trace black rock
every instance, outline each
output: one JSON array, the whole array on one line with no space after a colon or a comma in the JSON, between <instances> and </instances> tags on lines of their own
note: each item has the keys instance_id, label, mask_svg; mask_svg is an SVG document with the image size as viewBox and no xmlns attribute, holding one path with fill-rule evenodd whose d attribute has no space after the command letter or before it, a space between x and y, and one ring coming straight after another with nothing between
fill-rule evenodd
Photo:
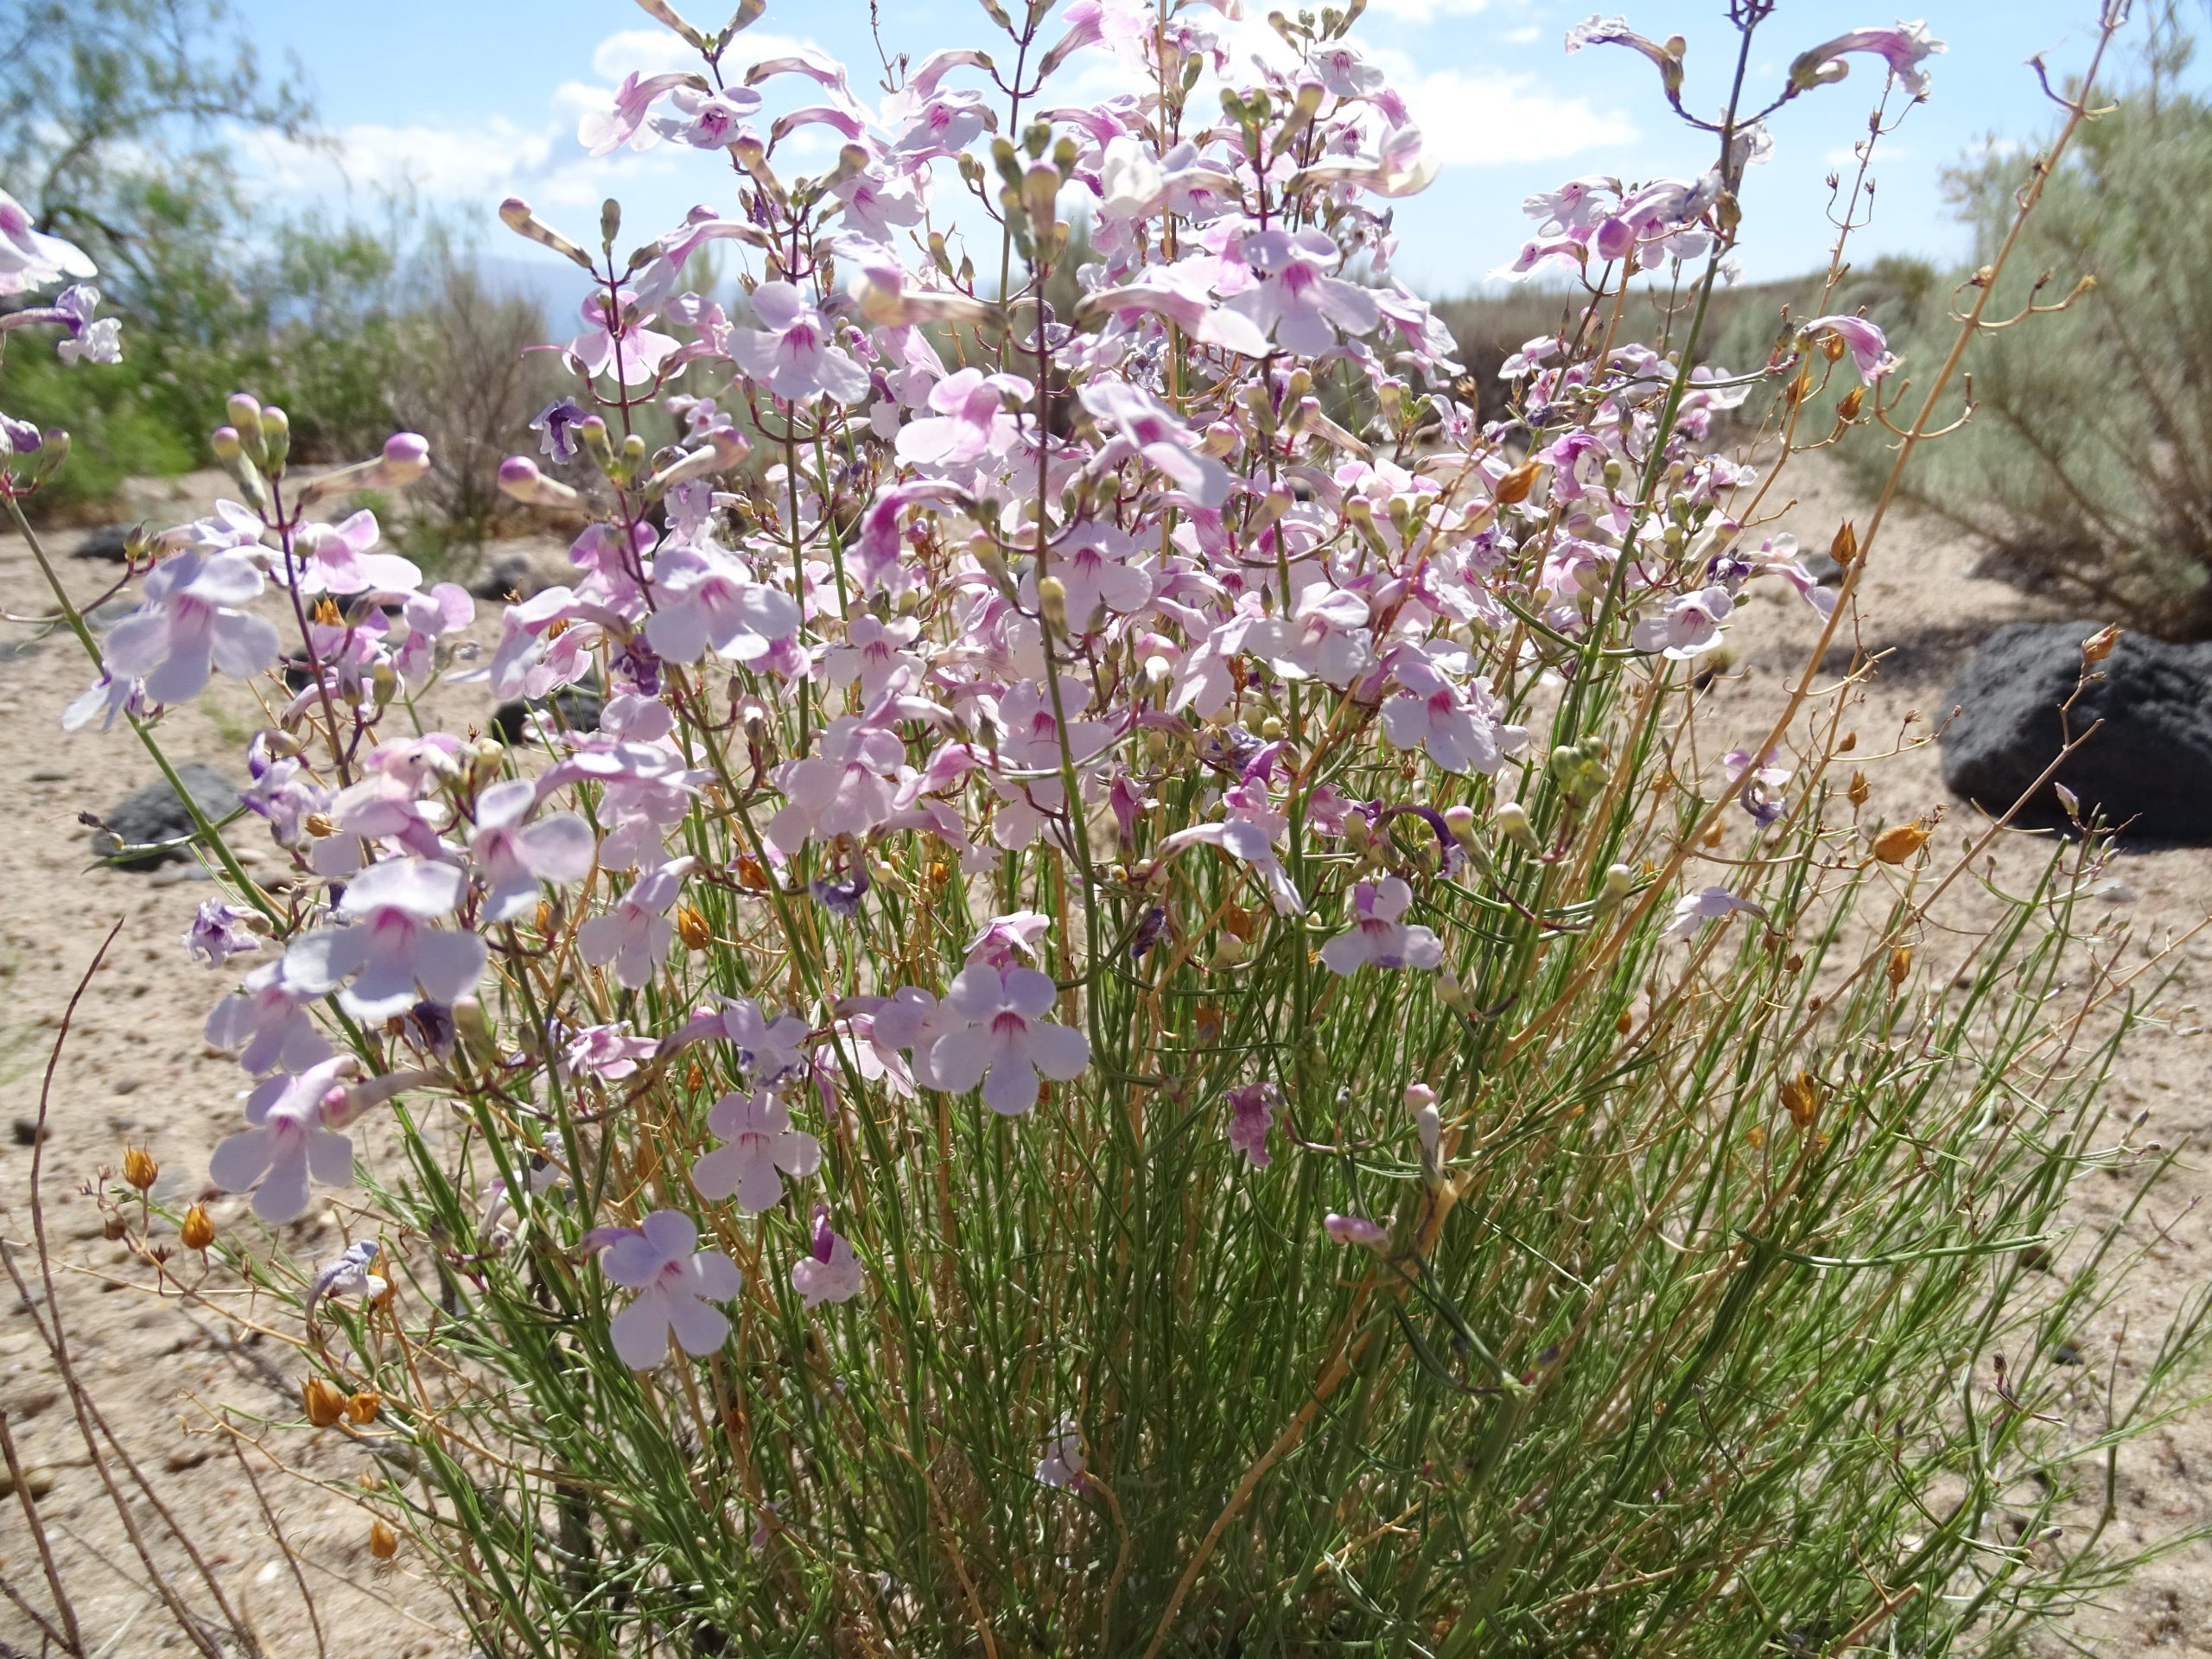
<instances>
[{"instance_id":1,"label":"black rock","mask_svg":"<svg viewBox=\"0 0 2212 1659\"><path fill-rule=\"evenodd\" d=\"M96 528L86 533L73 550L73 556L104 560L120 563L125 559L127 541L134 525L114 524Z\"/></svg>"},{"instance_id":2,"label":"black rock","mask_svg":"<svg viewBox=\"0 0 2212 1659\"><path fill-rule=\"evenodd\" d=\"M510 551L489 559L468 584L468 590L474 598L495 601L506 600L510 594L526 600L535 595L547 585L539 575L536 564L527 555Z\"/></svg>"},{"instance_id":3,"label":"black rock","mask_svg":"<svg viewBox=\"0 0 2212 1659\"><path fill-rule=\"evenodd\" d=\"M95 855L106 858L121 847L175 841L192 835L195 827L188 811L164 779L135 791L104 815L105 830L96 830L91 841ZM238 809L241 793L239 786L214 766L193 761L176 769L181 781L211 823L219 823ZM116 863L117 868L137 871L152 870L165 862L188 856L185 848L168 847Z\"/></svg>"},{"instance_id":4,"label":"black rock","mask_svg":"<svg viewBox=\"0 0 2212 1659\"><path fill-rule=\"evenodd\" d=\"M2058 711L2074 692L2082 667L2082 645L2101 625L2081 621L2052 625L2014 624L1999 630L1969 659L1953 687L1944 712L1958 708L1942 736L1942 772L1948 786L1992 812L2003 812L2031 787L2072 735L2099 728L2057 772L2056 779L2079 798L2084 814L2095 807L2133 843L2212 844L2212 644L2177 645L2125 634L2063 717ZM2045 785L2015 821L2033 827L2062 827L2069 821L2055 791Z\"/></svg>"},{"instance_id":5,"label":"black rock","mask_svg":"<svg viewBox=\"0 0 2212 1659\"><path fill-rule=\"evenodd\" d=\"M552 728L586 733L597 730L604 699L596 686L574 685L557 689L550 699L525 701L518 699L500 703L494 710L492 721L508 746L537 742L541 720L531 718L534 712L542 717L543 724Z\"/></svg>"}]
</instances>

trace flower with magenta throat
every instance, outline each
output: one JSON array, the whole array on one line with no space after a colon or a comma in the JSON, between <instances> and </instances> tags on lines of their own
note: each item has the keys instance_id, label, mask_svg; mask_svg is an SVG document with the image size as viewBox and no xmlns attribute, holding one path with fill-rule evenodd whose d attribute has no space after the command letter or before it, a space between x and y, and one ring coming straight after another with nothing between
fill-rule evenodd
<instances>
[{"instance_id":1,"label":"flower with magenta throat","mask_svg":"<svg viewBox=\"0 0 2212 1659\"><path fill-rule=\"evenodd\" d=\"M646 1217L639 1228L618 1230L601 1260L601 1269L612 1282L639 1293L610 1322L609 1335L617 1355L633 1370L650 1370L664 1360L671 1335L686 1354L701 1357L718 1351L730 1335L730 1321L713 1303L733 1300L742 1292L742 1276L735 1264L720 1251L696 1249L698 1230L690 1217L678 1211L658 1211Z\"/></svg>"},{"instance_id":2,"label":"flower with magenta throat","mask_svg":"<svg viewBox=\"0 0 2212 1659\"><path fill-rule=\"evenodd\" d=\"M928 1053L928 1067L938 1088L957 1094L982 1086L985 1103L1002 1116L1021 1116L1036 1104L1044 1078L1065 1082L1080 1075L1090 1065L1089 1042L1082 1032L1046 1020L1058 995L1052 976L1033 969L973 962L954 979L944 1006L969 1023L938 1038Z\"/></svg>"},{"instance_id":3,"label":"flower with magenta throat","mask_svg":"<svg viewBox=\"0 0 2212 1659\"><path fill-rule=\"evenodd\" d=\"M830 1227L829 1207L819 1204L814 1209L810 1250L792 1267L791 1278L794 1287L801 1294L803 1306L810 1308L824 1302L842 1303L859 1295L863 1285L863 1272L849 1243Z\"/></svg>"},{"instance_id":4,"label":"flower with magenta throat","mask_svg":"<svg viewBox=\"0 0 2212 1659\"><path fill-rule=\"evenodd\" d=\"M1389 969L1409 968L1431 970L1442 964L1444 943L1433 931L1423 925L1405 923L1401 919L1412 901L1411 889L1402 878L1386 875L1379 884L1362 880L1355 885L1351 928L1329 940L1319 951L1320 961L1333 972L1347 976L1365 964Z\"/></svg>"},{"instance_id":5,"label":"flower with magenta throat","mask_svg":"<svg viewBox=\"0 0 2212 1659\"><path fill-rule=\"evenodd\" d=\"M814 1135L791 1128L788 1106L773 1092L762 1089L750 1094L732 1092L722 1096L709 1114L709 1127L725 1144L703 1156L693 1166L692 1181L702 1197L716 1201L734 1195L741 1210L760 1214L776 1206L784 1196L784 1175L804 1179L820 1168L821 1146Z\"/></svg>"}]
</instances>

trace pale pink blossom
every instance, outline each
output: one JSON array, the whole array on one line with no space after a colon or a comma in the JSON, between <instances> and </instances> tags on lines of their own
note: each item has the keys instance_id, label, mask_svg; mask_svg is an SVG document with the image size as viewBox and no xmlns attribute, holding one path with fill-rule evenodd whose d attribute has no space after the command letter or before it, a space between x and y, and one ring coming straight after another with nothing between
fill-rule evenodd
<instances>
[{"instance_id":1,"label":"pale pink blossom","mask_svg":"<svg viewBox=\"0 0 2212 1659\"><path fill-rule=\"evenodd\" d=\"M1671 660L1689 660L1715 647L1722 638L1722 626L1734 608L1734 600L1726 588L1715 584L1667 601L1660 614L1640 620L1630 632L1630 642L1637 651L1659 653Z\"/></svg>"},{"instance_id":2,"label":"pale pink blossom","mask_svg":"<svg viewBox=\"0 0 2212 1659\"><path fill-rule=\"evenodd\" d=\"M332 1120L343 1121L348 1090L340 1076L354 1065L350 1056L328 1058L298 1075L278 1073L265 1079L248 1095L245 1110L249 1128L227 1137L218 1145L210 1160L210 1180L227 1192L254 1191L253 1211L257 1217L272 1225L289 1222L306 1211L311 1198L310 1177L330 1185L344 1185L353 1179L353 1142L329 1126Z\"/></svg>"},{"instance_id":3,"label":"pale pink blossom","mask_svg":"<svg viewBox=\"0 0 2212 1659\"><path fill-rule=\"evenodd\" d=\"M485 942L473 933L442 931L429 925L456 910L466 885L465 874L457 866L415 858L397 858L371 865L349 880L336 908L345 923L302 935L287 950L284 972L289 982L315 995L338 990L340 1006L358 1020L379 1020L405 1013L421 998L449 1007L480 980L488 961Z\"/></svg>"},{"instance_id":4,"label":"pale pink blossom","mask_svg":"<svg viewBox=\"0 0 2212 1659\"><path fill-rule=\"evenodd\" d=\"M1330 939L1319 952L1322 963L1338 975L1349 975L1365 964L1389 969L1409 968L1432 970L1442 964L1444 943L1433 931L1423 925L1405 923L1401 919L1413 900L1411 889L1400 877L1386 875L1379 884L1362 880L1355 885L1351 928Z\"/></svg>"},{"instance_id":5,"label":"pale pink blossom","mask_svg":"<svg viewBox=\"0 0 2212 1659\"><path fill-rule=\"evenodd\" d=\"M645 625L646 640L660 656L679 664L696 661L709 648L737 662L754 662L770 654L775 641L793 634L801 622L798 605L789 595L756 582L740 562L717 547L664 547L655 563L653 589L656 608Z\"/></svg>"},{"instance_id":6,"label":"pale pink blossom","mask_svg":"<svg viewBox=\"0 0 2212 1659\"><path fill-rule=\"evenodd\" d=\"M1039 1096L1041 1078L1068 1082L1090 1065L1090 1043L1082 1033L1047 1020L1058 995L1052 976L1032 969L972 963L953 980L944 1006L969 1023L938 1038L929 1052L928 1066L937 1088L959 1094L982 1085L985 1103L1002 1116L1019 1116L1033 1109Z\"/></svg>"},{"instance_id":7,"label":"pale pink blossom","mask_svg":"<svg viewBox=\"0 0 2212 1659\"><path fill-rule=\"evenodd\" d=\"M603 914L588 918L577 931L577 949L585 962L599 967L613 963L617 982L626 988L639 989L649 985L674 940L674 925L664 913L674 905L683 879L696 861L683 856L645 874Z\"/></svg>"},{"instance_id":8,"label":"pale pink blossom","mask_svg":"<svg viewBox=\"0 0 2212 1659\"><path fill-rule=\"evenodd\" d=\"M830 1211L826 1205L815 1206L810 1251L793 1265L791 1276L794 1288L801 1294L803 1306L811 1308L824 1302L842 1303L857 1296L864 1286L863 1272L849 1243L830 1226Z\"/></svg>"},{"instance_id":9,"label":"pale pink blossom","mask_svg":"<svg viewBox=\"0 0 2212 1659\"><path fill-rule=\"evenodd\" d=\"M289 561L280 555L272 556L272 565L280 581L291 581L304 596L327 593L342 596L371 590L410 594L422 582L422 571L414 563L397 554L372 552L379 539L379 526L373 512L362 509L336 525L310 523L298 528Z\"/></svg>"},{"instance_id":10,"label":"pale pink blossom","mask_svg":"<svg viewBox=\"0 0 2212 1659\"><path fill-rule=\"evenodd\" d=\"M116 624L104 641L103 664L118 681L143 680L144 695L155 702L172 706L189 700L205 687L214 669L245 679L271 667L280 656L280 639L273 625L238 608L262 593L264 581L244 554L229 550L209 554L188 549L161 563L146 579L141 608Z\"/></svg>"},{"instance_id":11,"label":"pale pink blossom","mask_svg":"<svg viewBox=\"0 0 2212 1659\"><path fill-rule=\"evenodd\" d=\"M826 393L839 403L858 403L868 394L869 375L836 343L835 331L820 312L807 305L798 289L786 281L760 283L752 296L753 308L765 327L735 330L730 349L738 365L761 385L791 403L803 403Z\"/></svg>"},{"instance_id":12,"label":"pale pink blossom","mask_svg":"<svg viewBox=\"0 0 2212 1659\"><path fill-rule=\"evenodd\" d=\"M658 1211L646 1217L639 1228L618 1230L601 1263L607 1279L639 1294L609 1322L609 1337L619 1357L633 1370L649 1370L664 1360L671 1335L688 1355L702 1357L720 1350L732 1329L727 1316L709 1303L731 1300L742 1293L742 1276L736 1265L720 1251L696 1249L698 1230L690 1217L678 1211Z\"/></svg>"},{"instance_id":13,"label":"pale pink blossom","mask_svg":"<svg viewBox=\"0 0 2212 1659\"><path fill-rule=\"evenodd\" d=\"M1382 319L1374 295L1358 285L1329 274L1328 265L1341 257L1334 242L1323 232L1269 230L1245 235L1239 245L1239 255L1257 279L1255 284L1225 302L1228 308L1250 320L1262 333L1271 333L1280 349L1302 355L1319 355L1337 346L1335 328L1357 335L1373 330Z\"/></svg>"},{"instance_id":14,"label":"pale pink blossom","mask_svg":"<svg viewBox=\"0 0 2212 1659\"><path fill-rule=\"evenodd\" d=\"M692 1166L692 1182L701 1195L712 1201L734 1196L739 1209L750 1214L766 1211L782 1201L785 1175L798 1179L814 1174L823 1157L818 1140L810 1134L791 1128L788 1106L774 1093L764 1089L750 1094L734 1092L721 1096L709 1114L709 1128L726 1143L704 1155Z\"/></svg>"},{"instance_id":15,"label":"pale pink blossom","mask_svg":"<svg viewBox=\"0 0 2212 1659\"><path fill-rule=\"evenodd\" d=\"M1676 904L1669 920L1661 931L1662 939L1670 942L1683 942L1693 938L1709 923L1741 911L1764 916L1765 911L1755 903L1738 898L1723 887L1711 887L1682 895Z\"/></svg>"},{"instance_id":16,"label":"pale pink blossom","mask_svg":"<svg viewBox=\"0 0 2212 1659\"><path fill-rule=\"evenodd\" d=\"M515 779L499 782L480 791L475 803L476 830L471 840L471 854L487 892L480 914L485 922L512 921L533 911L541 897L541 882L563 886L581 880L591 872L596 843L589 824L575 812L551 813L534 823L524 823L537 800L537 785L529 779Z\"/></svg>"}]
</instances>

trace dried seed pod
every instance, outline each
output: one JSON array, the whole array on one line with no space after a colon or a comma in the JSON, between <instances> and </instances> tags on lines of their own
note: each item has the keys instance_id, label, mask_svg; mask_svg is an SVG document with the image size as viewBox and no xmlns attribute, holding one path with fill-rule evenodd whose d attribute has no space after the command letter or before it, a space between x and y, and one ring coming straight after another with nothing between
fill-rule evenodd
<instances>
[{"instance_id":1,"label":"dried seed pod","mask_svg":"<svg viewBox=\"0 0 2212 1659\"><path fill-rule=\"evenodd\" d=\"M1916 822L1913 823L1892 826L1876 836L1872 844L1873 857L1880 862L1891 865L1902 864L1916 855L1929 838L1931 831L1925 826Z\"/></svg>"},{"instance_id":2,"label":"dried seed pod","mask_svg":"<svg viewBox=\"0 0 2212 1659\"><path fill-rule=\"evenodd\" d=\"M203 1206L196 1203L188 1209L180 1228L180 1236L186 1248L203 1251L212 1244L215 1236L214 1226Z\"/></svg>"},{"instance_id":3,"label":"dried seed pod","mask_svg":"<svg viewBox=\"0 0 2212 1659\"><path fill-rule=\"evenodd\" d=\"M318 1428L328 1427L337 1423L346 1413L348 1397L326 1380L318 1376L311 1376L302 1381L302 1390L304 1412L312 1426Z\"/></svg>"},{"instance_id":4,"label":"dried seed pod","mask_svg":"<svg viewBox=\"0 0 2212 1659\"><path fill-rule=\"evenodd\" d=\"M150 1188L158 1177L159 1165L145 1149L137 1147L126 1147L123 1163L124 1180L132 1187L143 1192Z\"/></svg>"},{"instance_id":5,"label":"dried seed pod","mask_svg":"<svg viewBox=\"0 0 2212 1659\"><path fill-rule=\"evenodd\" d=\"M368 1548L372 1557L378 1561L389 1561L396 1555L398 1546L397 1535L380 1520L372 1521L368 1537Z\"/></svg>"}]
</instances>

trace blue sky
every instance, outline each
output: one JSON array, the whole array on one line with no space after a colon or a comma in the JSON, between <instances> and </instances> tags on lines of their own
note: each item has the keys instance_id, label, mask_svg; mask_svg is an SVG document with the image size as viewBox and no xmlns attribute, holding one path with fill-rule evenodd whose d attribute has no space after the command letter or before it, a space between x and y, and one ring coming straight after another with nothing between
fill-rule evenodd
<instances>
[{"instance_id":1,"label":"blue sky","mask_svg":"<svg viewBox=\"0 0 2212 1659\"><path fill-rule=\"evenodd\" d=\"M627 0L371 0L362 4L236 0L235 9L265 50L296 52L345 159L342 174L321 159L262 149L256 160L275 196L331 201L353 190L366 212L378 187L405 180L424 198L486 228L486 251L504 257L533 251L503 237L492 214L501 197L518 193L588 241L602 195L625 200L626 242L673 223L694 203L728 196L715 161L669 146L594 161L575 142L575 122L632 67L671 67L667 35ZM1525 194L1583 173L1692 177L1709 163L1708 141L1676 125L1647 63L1619 48L1561 55L1564 30L1592 12L1591 0L1374 0L1353 37L1392 73L1445 168L1429 191L1401 205L1399 270L1422 292L1463 292L1512 255L1528 232L1518 205ZM1876 219L1853 243L1860 260L1890 251L1949 257L1964 251L1942 198L1942 169L1991 142L2015 145L2049 130L2054 117L2024 62L2043 50L2057 73L2084 64L2093 42L2096 0L1918 0L1913 10L1950 48L1932 62L1934 92L1878 149ZM1881 86L1878 60L1863 58L1847 81L1795 102L1776 121L1776 157L1748 180L1745 270L1754 278L1791 275L1825 262L1827 172L1848 167ZM775 1L748 37L753 56L801 40L854 65L855 90L868 97L876 61L865 0ZM1679 32L1690 39L1687 99L1694 110L1718 105L1733 59L1724 0L1615 0L1634 27L1656 38ZM1794 53L1853 26L1892 22L1891 11L1833 0L1783 0L1754 48L1753 83L1777 86ZM918 57L946 44L981 43L986 24L974 0L885 0L885 45ZM1113 90L1113 60L1092 53L1084 89ZM710 27L729 0L678 0Z\"/></svg>"}]
</instances>

